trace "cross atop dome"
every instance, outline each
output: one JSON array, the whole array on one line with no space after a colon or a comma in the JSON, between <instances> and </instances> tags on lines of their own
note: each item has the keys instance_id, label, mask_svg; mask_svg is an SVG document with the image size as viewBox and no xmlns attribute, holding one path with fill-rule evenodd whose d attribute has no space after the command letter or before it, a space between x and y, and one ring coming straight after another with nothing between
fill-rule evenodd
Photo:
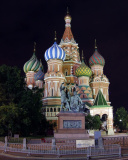
<instances>
[{"instance_id":1,"label":"cross atop dome","mask_svg":"<svg viewBox=\"0 0 128 160\"><path fill-rule=\"evenodd\" d=\"M56 34L57 34L55 30L55 35L54 39L55 43L57 41L57 37Z\"/></svg>"},{"instance_id":2,"label":"cross atop dome","mask_svg":"<svg viewBox=\"0 0 128 160\"><path fill-rule=\"evenodd\" d=\"M34 42L34 48L33 53L37 52L36 51L36 42Z\"/></svg>"},{"instance_id":3,"label":"cross atop dome","mask_svg":"<svg viewBox=\"0 0 128 160\"><path fill-rule=\"evenodd\" d=\"M96 38L95 41L95 50L97 50Z\"/></svg>"}]
</instances>

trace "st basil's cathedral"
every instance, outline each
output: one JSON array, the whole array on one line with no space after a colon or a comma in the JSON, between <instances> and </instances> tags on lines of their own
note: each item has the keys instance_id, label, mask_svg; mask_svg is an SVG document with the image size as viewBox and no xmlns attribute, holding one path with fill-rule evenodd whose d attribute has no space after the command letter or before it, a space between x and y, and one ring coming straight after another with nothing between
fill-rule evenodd
<instances>
[{"instance_id":1,"label":"st basil's cathedral","mask_svg":"<svg viewBox=\"0 0 128 160\"><path fill-rule=\"evenodd\" d=\"M27 85L30 89L36 86L40 88L44 88L44 93L42 99L43 103L43 107L42 109L48 121L57 122L58 118L56 115L60 112L61 105L61 101L60 86L64 82L67 87L67 89L72 96L75 89L79 96L89 109L92 116L97 115L101 118L106 117L108 135L114 135L113 128L113 108L110 104L109 99L109 82L108 78L104 74L103 70L105 63L105 61L98 51L95 39L95 49L92 55L89 60L89 67L84 61L84 57L82 52L82 57L80 61L80 57L78 44L75 40L71 30L71 21L72 19L68 12L64 18L65 22L65 30L62 38L59 44L57 44L55 36L55 41L53 45L45 51L44 57L47 63L47 71L44 75L43 66L41 60L39 61L36 56L36 49L34 44L34 49L32 57L25 63L23 69L26 75L25 81Z\"/></svg>"}]
</instances>

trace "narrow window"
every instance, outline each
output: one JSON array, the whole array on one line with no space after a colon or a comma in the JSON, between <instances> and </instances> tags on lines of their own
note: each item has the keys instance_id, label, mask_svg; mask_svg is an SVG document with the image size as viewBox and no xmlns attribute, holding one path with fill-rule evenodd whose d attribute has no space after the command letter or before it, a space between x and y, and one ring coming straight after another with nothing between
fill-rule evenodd
<instances>
[{"instance_id":1,"label":"narrow window","mask_svg":"<svg viewBox=\"0 0 128 160\"><path fill-rule=\"evenodd\" d=\"M53 95L53 88L52 90L52 97Z\"/></svg>"}]
</instances>

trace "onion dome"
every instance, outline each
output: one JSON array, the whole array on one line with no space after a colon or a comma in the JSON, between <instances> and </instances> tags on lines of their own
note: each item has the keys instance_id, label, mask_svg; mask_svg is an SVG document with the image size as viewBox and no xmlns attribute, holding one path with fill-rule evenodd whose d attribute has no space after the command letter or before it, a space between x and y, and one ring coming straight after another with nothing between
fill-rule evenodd
<instances>
[{"instance_id":1,"label":"onion dome","mask_svg":"<svg viewBox=\"0 0 128 160\"><path fill-rule=\"evenodd\" d=\"M46 51L44 56L46 61L48 61L50 59L59 59L64 61L65 59L65 53L63 49L59 47L57 43L56 44L56 40L53 45L48 49ZM56 32L55 34L55 41L56 39Z\"/></svg>"},{"instance_id":2,"label":"onion dome","mask_svg":"<svg viewBox=\"0 0 128 160\"><path fill-rule=\"evenodd\" d=\"M44 76L44 72L43 74L42 70L40 66L39 70L34 76L35 81L38 80L43 80Z\"/></svg>"},{"instance_id":3,"label":"onion dome","mask_svg":"<svg viewBox=\"0 0 128 160\"><path fill-rule=\"evenodd\" d=\"M75 75L78 77L85 76L90 77L92 75L92 71L91 70L84 62L83 57L83 52L82 54L82 62L80 66L76 69Z\"/></svg>"},{"instance_id":4,"label":"onion dome","mask_svg":"<svg viewBox=\"0 0 128 160\"><path fill-rule=\"evenodd\" d=\"M103 57L101 56L97 50L96 41L95 39L95 51L91 57L90 56L89 63L90 66L96 65L100 65L104 66L105 65L105 61Z\"/></svg>"},{"instance_id":5,"label":"onion dome","mask_svg":"<svg viewBox=\"0 0 128 160\"><path fill-rule=\"evenodd\" d=\"M23 69L26 74L28 71L32 71L37 72L39 70L40 66L40 60L39 62L35 54L36 49L35 48L36 43L34 43L34 50L33 55L30 59L30 60L25 63Z\"/></svg>"}]
</instances>

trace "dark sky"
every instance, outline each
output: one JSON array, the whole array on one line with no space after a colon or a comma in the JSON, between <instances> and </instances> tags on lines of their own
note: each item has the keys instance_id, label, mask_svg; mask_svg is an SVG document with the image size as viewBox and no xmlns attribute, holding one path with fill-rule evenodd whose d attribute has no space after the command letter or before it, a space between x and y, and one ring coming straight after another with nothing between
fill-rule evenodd
<instances>
[{"instance_id":1,"label":"dark sky","mask_svg":"<svg viewBox=\"0 0 128 160\"><path fill-rule=\"evenodd\" d=\"M69 12L72 17L72 21L71 25L73 34L76 41L79 44L80 54L83 48L85 58L87 62L94 51L94 39L97 38L97 44L99 53L105 58L104 74L109 78L110 82L110 87L109 91L110 95L110 101L112 102L112 106L115 108L123 106L128 109L127 99L128 93L128 52L128 0L61 0L12 0L1 0L0 3L0 65L4 64L13 66L14 65L18 66L22 70L24 63L29 60L32 55L33 51L33 42L36 41L37 43L37 54L38 59L42 59L43 64L46 72L46 63L44 57L45 50L49 48L53 44L54 40L54 32L56 29L57 33L58 43L59 43L63 34L65 27L64 16L66 15L67 5L69 8Z\"/></svg>"}]
</instances>

